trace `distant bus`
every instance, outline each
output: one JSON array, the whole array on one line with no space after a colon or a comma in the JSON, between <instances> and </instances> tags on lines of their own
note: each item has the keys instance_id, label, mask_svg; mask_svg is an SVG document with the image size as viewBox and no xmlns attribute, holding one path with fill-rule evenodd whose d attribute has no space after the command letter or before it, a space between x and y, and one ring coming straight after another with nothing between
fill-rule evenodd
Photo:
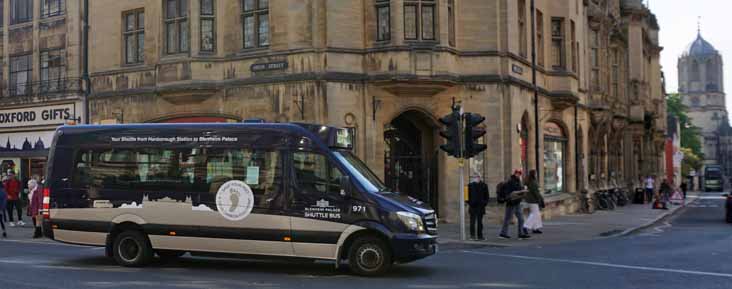
<instances>
[{"instance_id":1,"label":"distant bus","mask_svg":"<svg viewBox=\"0 0 732 289\"><path fill-rule=\"evenodd\" d=\"M707 192L718 192L723 190L722 171L721 166L717 165L706 165L704 171L704 190Z\"/></svg>"},{"instance_id":2,"label":"distant bus","mask_svg":"<svg viewBox=\"0 0 732 289\"><path fill-rule=\"evenodd\" d=\"M419 201L397 193L390 192L374 173L352 153L353 135L350 130L310 124L168 124L62 127L56 132L50 154L48 173L48 187L44 189L43 228L45 236L60 242L106 247L106 254L124 266L144 266L156 255L162 258L176 258L188 252L195 255L227 254L248 256L259 255L327 260L348 263L351 270L360 275L376 275L384 272L394 263L405 263L432 255L437 251L437 228L435 212Z\"/></svg>"}]
</instances>

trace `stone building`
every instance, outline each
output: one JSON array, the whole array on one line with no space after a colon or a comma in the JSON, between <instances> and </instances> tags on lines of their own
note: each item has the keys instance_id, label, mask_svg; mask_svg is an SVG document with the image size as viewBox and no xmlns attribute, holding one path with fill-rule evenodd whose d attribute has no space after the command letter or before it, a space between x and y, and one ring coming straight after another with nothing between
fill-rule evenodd
<instances>
[{"instance_id":1,"label":"stone building","mask_svg":"<svg viewBox=\"0 0 732 289\"><path fill-rule=\"evenodd\" d=\"M90 58L93 88L90 117L94 123L190 122L236 122L253 118L279 122L293 121L321 123L354 128L357 136L356 153L393 188L429 202L445 220L455 220L458 207L458 162L439 151L439 117L448 114L453 100L462 104L466 111L484 114L488 150L468 164L469 174L481 174L492 188L515 168L535 169L535 146L538 141L540 180L549 204L548 215L574 210L578 190L631 185L639 174L662 173L665 112L659 56L658 27L653 14L638 0L537 0L536 28L540 123L534 123L531 60L531 23L530 0L231 0L131 0L125 1L95 0L91 1L92 51Z\"/></svg>"},{"instance_id":2,"label":"stone building","mask_svg":"<svg viewBox=\"0 0 732 289\"><path fill-rule=\"evenodd\" d=\"M679 89L683 102L689 109L689 115L693 125L701 129L702 145L702 151L705 165L713 165L720 164L721 155L719 135L728 119L728 113L726 107L726 96L724 91L723 62L721 54L708 42L704 39L699 31L697 37L688 47L678 61Z\"/></svg>"},{"instance_id":3,"label":"stone building","mask_svg":"<svg viewBox=\"0 0 732 289\"><path fill-rule=\"evenodd\" d=\"M53 132L58 126L70 122L80 122L82 116L80 71L81 63L81 29L80 0L1 0L0 9L0 166L4 174L11 168L24 180L30 177L44 175L48 150L52 140Z\"/></svg>"}]
</instances>

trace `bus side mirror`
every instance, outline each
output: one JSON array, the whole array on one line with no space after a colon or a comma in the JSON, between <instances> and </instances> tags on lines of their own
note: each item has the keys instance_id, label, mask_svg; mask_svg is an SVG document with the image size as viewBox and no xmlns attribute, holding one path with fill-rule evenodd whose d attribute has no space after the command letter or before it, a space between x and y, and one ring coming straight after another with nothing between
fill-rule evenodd
<instances>
[{"instance_id":1,"label":"bus side mirror","mask_svg":"<svg viewBox=\"0 0 732 289\"><path fill-rule=\"evenodd\" d=\"M342 197L346 197L346 198L351 196L353 191L353 187L349 176L341 176L340 179L340 187L341 189L340 194Z\"/></svg>"}]
</instances>

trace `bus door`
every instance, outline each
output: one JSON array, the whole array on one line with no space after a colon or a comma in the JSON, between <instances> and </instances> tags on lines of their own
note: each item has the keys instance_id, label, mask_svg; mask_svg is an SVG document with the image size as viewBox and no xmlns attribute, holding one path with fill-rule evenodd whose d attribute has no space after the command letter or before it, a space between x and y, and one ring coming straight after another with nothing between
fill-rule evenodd
<instances>
[{"instance_id":1,"label":"bus door","mask_svg":"<svg viewBox=\"0 0 732 289\"><path fill-rule=\"evenodd\" d=\"M290 204L288 209L292 217L292 242L295 256L322 258L330 259L334 257L338 240L347 226L344 222L347 216L350 201L345 197L341 195L341 178L344 174L334 166L326 155L314 152L304 151L294 151L291 156L291 176L292 180Z\"/></svg>"}]
</instances>

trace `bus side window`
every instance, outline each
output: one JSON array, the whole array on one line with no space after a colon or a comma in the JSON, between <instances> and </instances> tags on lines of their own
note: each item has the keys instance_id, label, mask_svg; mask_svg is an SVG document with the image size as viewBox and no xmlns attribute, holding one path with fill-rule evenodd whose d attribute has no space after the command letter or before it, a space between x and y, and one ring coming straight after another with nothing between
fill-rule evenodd
<instances>
[{"instance_id":1,"label":"bus side window","mask_svg":"<svg viewBox=\"0 0 732 289\"><path fill-rule=\"evenodd\" d=\"M308 152L295 152L293 155L293 165L296 182L300 194L312 196L321 196L331 194L339 194L341 189L339 180L342 174L336 167L332 166L324 155Z\"/></svg>"}]
</instances>

